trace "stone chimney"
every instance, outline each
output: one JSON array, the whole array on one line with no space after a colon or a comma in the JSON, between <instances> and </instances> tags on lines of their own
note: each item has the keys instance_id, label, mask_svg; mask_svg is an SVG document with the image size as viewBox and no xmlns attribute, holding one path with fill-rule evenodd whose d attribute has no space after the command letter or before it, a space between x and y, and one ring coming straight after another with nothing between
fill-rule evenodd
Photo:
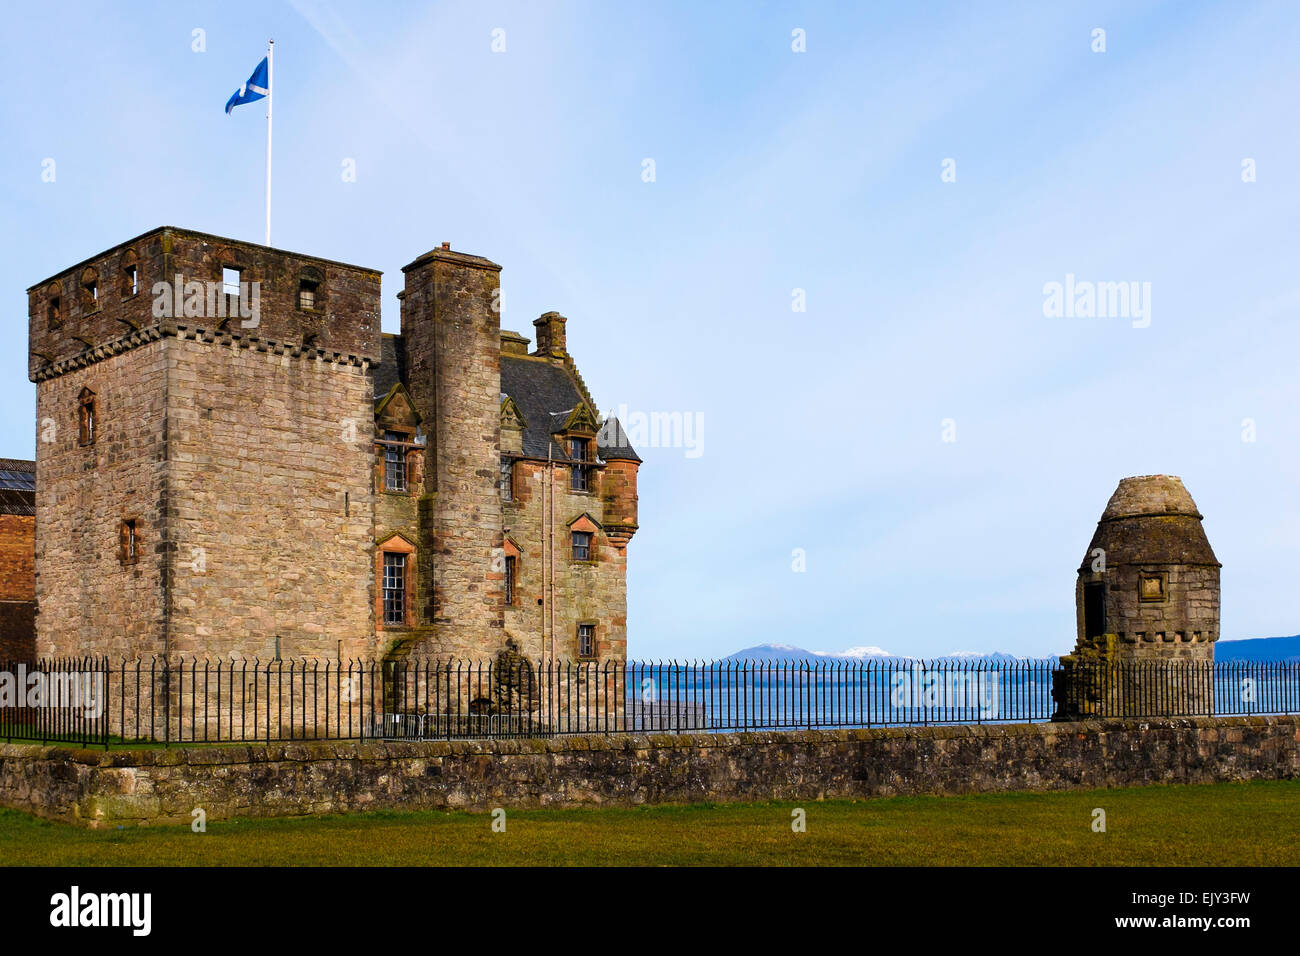
<instances>
[{"instance_id":1,"label":"stone chimney","mask_svg":"<svg viewBox=\"0 0 1300 956\"><path fill-rule=\"evenodd\" d=\"M545 313L535 321L537 348L534 355L562 358L566 357L566 337L565 326L567 319L558 313L553 311Z\"/></svg>"}]
</instances>

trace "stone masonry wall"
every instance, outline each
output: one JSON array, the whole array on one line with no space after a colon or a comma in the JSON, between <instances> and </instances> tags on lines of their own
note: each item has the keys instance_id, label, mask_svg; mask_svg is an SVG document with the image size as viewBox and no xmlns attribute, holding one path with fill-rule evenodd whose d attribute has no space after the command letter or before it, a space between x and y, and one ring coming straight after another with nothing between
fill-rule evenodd
<instances>
[{"instance_id":1,"label":"stone masonry wall","mask_svg":"<svg viewBox=\"0 0 1300 956\"><path fill-rule=\"evenodd\" d=\"M549 569L544 569L548 545L554 560L554 654L558 660L578 660L578 624L595 623L598 660L626 660L626 550L619 548L602 530L592 534L593 560L588 562L573 561L569 524L587 513L599 524L605 520L605 505L601 490L609 469L592 468L590 492L577 492L570 489L570 470L564 466L550 467L550 493L547 489L547 463L524 460L514 465L514 500L503 505L506 534L520 549L514 605L506 609L506 631L528 658L535 661L549 655L552 617L545 602ZM550 497L554 495L554 537L548 541Z\"/></svg>"},{"instance_id":2,"label":"stone masonry wall","mask_svg":"<svg viewBox=\"0 0 1300 956\"><path fill-rule=\"evenodd\" d=\"M485 259L454 252L444 246L406 266L402 321L410 393L430 433L424 497L421 501L421 533L417 591L423 607L420 619L434 630L415 650L430 655L480 658L503 646L502 507L498 488L500 453L500 385L499 266Z\"/></svg>"},{"instance_id":3,"label":"stone masonry wall","mask_svg":"<svg viewBox=\"0 0 1300 956\"><path fill-rule=\"evenodd\" d=\"M337 742L96 752L27 745L0 745L0 805L96 827L162 822L190 824L192 808L203 807L210 819L285 816L384 809L621 806L668 803L830 799L901 795L1054 790L1300 777L1300 716L1107 721L1082 723L721 734L590 737L482 742L382 743Z\"/></svg>"},{"instance_id":4,"label":"stone masonry wall","mask_svg":"<svg viewBox=\"0 0 1300 956\"><path fill-rule=\"evenodd\" d=\"M171 459L170 535L175 551L170 648L172 656L273 659L278 635L281 658L329 658L374 655L372 544L373 522L373 384L367 368L282 352L238 348L186 338L168 339L169 450Z\"/></svg>"},{"instance_id":5,"label":"stone masonry wall","mask_svg":"<svg viewBox=\"0 0 1300 956\"><path fill-rule=\"evenodd\" d=\"M164 653L164 597L162 584L167 557L162 530L162 516L166 513L165 472L166 339L157 339L41 382L37 386L36 526L37 657L107 655L117 658ZM96 393L96 436L93 444L79 444L79 395L84 387ZM139 557L131 564L120 561L120 525L127 519L136 521Z\"/></svg>"}]
</instances>

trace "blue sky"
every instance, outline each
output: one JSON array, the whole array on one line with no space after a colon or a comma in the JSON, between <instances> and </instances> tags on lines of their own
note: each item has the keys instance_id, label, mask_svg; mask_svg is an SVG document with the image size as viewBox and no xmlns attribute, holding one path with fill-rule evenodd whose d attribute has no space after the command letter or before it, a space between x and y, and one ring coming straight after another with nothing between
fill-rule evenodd
<instances>
[{"instance_id":1,"label":"blue sky","mask_svg":"<svg viewBox=\"0 0 1300 956\"><path fill-rule=\"evenodd\" d=\"M259 104L221 111L275 37L274 245L383 270L385 329L397 331L401 266L442 241L503 263L503 326L532 335L531 319L552 308L569 316L569 345L601 407L685 413L702 421L702 455L679 448L643 448L639 532L629 548L629 652L636 657L712 657L767 641L831 651L867 644L910 656L960 652L1065 653L1074 643L1073 576L1106 500L1121 476L1180 474L1200 506L1223 569L1223 638L1300 632L1300 433L1296 349L1300 316L1299 9L1290 4L630 4L518 3L326 4L61 4L10 10L0 47L11 83L0 110L7 147L0 153L1 279L9 307L2 325L0 455L33 456L34 387L26 381L26 287L74 262L164 222L259 242L263 231L265 112ZM1078 280L1150 282L1150 320L1044 316L1044 284ZM1256 182L1242 182L1242 160L1255 160ZM806 53L791 50L794 29L806 31ZM1094 28L1105 29L1106 52L1092 52ZM941 180L944 159L955 160L956 181ZM55 159L55 182L40 178L46 158ZM493 30L504 30L505 52L492 52Z\"/></svg>"}]
</instances>

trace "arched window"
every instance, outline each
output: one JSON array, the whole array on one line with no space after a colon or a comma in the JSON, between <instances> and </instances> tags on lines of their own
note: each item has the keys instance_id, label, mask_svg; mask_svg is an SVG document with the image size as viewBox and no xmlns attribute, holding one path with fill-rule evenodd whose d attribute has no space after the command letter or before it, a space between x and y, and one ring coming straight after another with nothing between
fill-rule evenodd
<instances>
[{"instance_id":1,"label":"arched window","mask_svg":"<svg viewBox=\"0 0 1300 956\"><path fill-rule=\"evenodd\" d=\"M88 268L82 272L80 287L81 306L84 312L94 312L100 308L101 300L98 269Z\"/></svg>"},{"instance_id":2,"label":"arched window","mask_svg":"<svg viewBox=\"0 0 1300 956\"><path fill-rule=\"evenodd\" d=\"M133 297L139 293L141 286L141 279L137 255L133 250L127 250L122 256L120 265L121 287L120 292L123 299Z\"/></svg>"},{"instance_id":3,"label":"arched window","mask_svg":"<svg viewBox=\"0 0 1300 956\"><path fill-rule=\"evenodd\" d=\"M47 288L46 301L46 315L48 328L53 330L61 327L63 314L62 309L62 299L60 286L56 283Z\"/></svg>"}]
</instances>

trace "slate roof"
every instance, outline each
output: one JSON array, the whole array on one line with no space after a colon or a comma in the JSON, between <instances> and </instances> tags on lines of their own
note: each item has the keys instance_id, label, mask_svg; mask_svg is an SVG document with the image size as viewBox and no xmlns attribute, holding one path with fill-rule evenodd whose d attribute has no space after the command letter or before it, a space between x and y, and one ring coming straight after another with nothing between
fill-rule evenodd
<instances>
[{"instance_id":1,"label":"slate roof","mask_svg":"<svg viewBox=\"0 0 1300 956\"><path fill-rule=\"evenodd\" d=\"M501 390L511 398L519 408L526 422L522 438L524 456L547 459L549 444L553 460L568 460L567 451L550 436L552 430L563 426L570 412L583 400L575 382L562 367L532 358L502 354L501 359Z\"/></svg>"},{"instance_id":2,"label":"slate roof","mask_svg":"<svg viewBox=\"0 0 1300 956\"><path fill-rule=\"evenodd\" d=\"M526 420L521 443L525 457L547 459L549 447L552 460L568 461L567 450L552 437L552 432L563 427L573 409L584 399L572 376L561 366L534 358L502 353L501 358L501 392L513 400ZM384 399L395 384L405 380L406 370L404 345L401 335L384 334L381 339L381 359L373 368L375 399L376 404ZM624 459L641 461L617 420L613 419L608 427L602 428L597 439L598 456L604 459ZM614 435L614 442L606 443L609 435Z\"/></svg>"},{"instance_id":3,"label":"slate roof","mask_svg":"<svg viewBox=\"0 0 1300 956\"><path fill-rule=\"evenodd\" d=\"M31 516L35 515L35 461L0 458L0 514Z\"/></svg>"}]
</instances>

